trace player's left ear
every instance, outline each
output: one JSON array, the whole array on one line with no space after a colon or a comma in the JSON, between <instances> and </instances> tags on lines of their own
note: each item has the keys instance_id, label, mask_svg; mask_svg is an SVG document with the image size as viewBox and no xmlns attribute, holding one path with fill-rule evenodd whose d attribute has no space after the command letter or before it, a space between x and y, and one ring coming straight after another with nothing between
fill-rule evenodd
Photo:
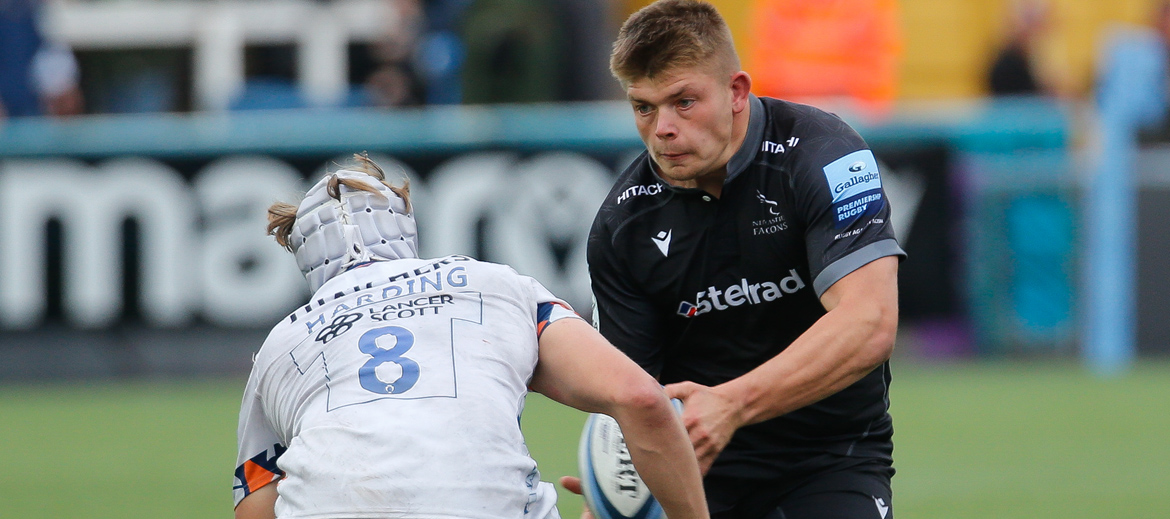
<instances>
[{"instance_id":1,"label":"player's left ear","mask_svg":"<svg viewBox=\"0 0 1170 519\"><path fill-rule=\"evenodd\" d=\"M739 71L732 75L730 84L732 96L732 108L734 113L738 113L746 109L751 89L751 78L745 71Z\"/></svg>"}]
</instances>

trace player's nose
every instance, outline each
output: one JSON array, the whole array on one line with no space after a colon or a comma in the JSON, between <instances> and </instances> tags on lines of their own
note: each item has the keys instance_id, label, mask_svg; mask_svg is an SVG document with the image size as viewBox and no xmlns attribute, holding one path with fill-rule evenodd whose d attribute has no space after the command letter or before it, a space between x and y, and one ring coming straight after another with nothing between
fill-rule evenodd
<instances>
[{"instance_id":1,"label":"player's nose","mask_svg":"<svg viewBox=\"0 0 1170 519\"><path fill-rule=\"evenodd\" d=\"M666 111L659 112L659 114L655 122L655 135L660 139L669 139L678 135L678 128L674 117Z\"/></svg>"}]
</instances>

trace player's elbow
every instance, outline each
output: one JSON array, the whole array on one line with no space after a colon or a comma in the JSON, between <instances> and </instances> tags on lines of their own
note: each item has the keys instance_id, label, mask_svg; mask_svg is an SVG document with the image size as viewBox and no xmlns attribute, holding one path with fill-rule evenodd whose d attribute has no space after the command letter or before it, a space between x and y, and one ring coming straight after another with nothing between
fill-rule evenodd
<instances>
[{"instance_id":1,"label":"player's elbow","mask_svg":"<svg viewBox=\"0 0 1170 519\"><path fill-rule=\"evenodd\" d=\"M897 305L874 305L864 314L862 326L859 328L866 331L863 350L860 355L866 367L871 369L887 361L892 355L896 338L898 318Z\"/></svg>"},{"instance_id":2,"label":"player's elbow","mask_svg":"<svg viewBox=\"0 0 1170 519\"><path fill-rule=\"evenodd\" d=\"M628 377L621 385L620 389L613 394L612 405L613 411L612 415L616 418L620 415L634 417L643 417L654 416L656 411L665 406L670 406L663 388L651 377L643 372Z\"/></svg>"},{"instance_id":3,"label":"player's elbow","mask_svg":"<svg viewBox=\"0 0 1170 519\"><path fill-rule=\"evenodd\" d=\"M871 298L866 299L856 298L837 307L834 311L840 311L845 318L841 323L848 331L846 340L850 350L851 369L863 373L867 373L877 366L888 360L892 354L896 334L898 314L896 301L885 302Z\"/></svg>"}]
</instances>

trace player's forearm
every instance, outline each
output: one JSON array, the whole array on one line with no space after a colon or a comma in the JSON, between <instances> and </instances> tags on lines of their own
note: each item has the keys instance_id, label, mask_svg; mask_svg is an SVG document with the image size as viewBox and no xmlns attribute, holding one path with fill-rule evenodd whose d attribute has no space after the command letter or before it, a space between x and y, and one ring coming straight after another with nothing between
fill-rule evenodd
<instances>
[{"instance_id":1,"label":"player's forearm","mask_svg":"<svg viewBox=\"0 0 1170 519\"><path fill-rule=\"evenodd\" d=\"M866 304L839 306L825 315L780 354L747 374L719 386L715 390L724 394L741 405L740 418L744 425L756 423L782 415L811 404L838 392L864 377L888 359L892 352L896 330L898 308L894 305Z\"/></svg>"},{"instance_id":2,"label":"player's forearm","mask_svg":"<svg viewBox=\"0 0 1170 519\"><path fill-rule=\"evenodd\" d=\"M666 516L672 519L706 519L708 515L705 497L698 465L692 445L673 408L663 395L660 399L638 405L626 406L615 411L614 417L619 423L632 459L641 478L662 506Z\"/></svg>"}]
</instances>

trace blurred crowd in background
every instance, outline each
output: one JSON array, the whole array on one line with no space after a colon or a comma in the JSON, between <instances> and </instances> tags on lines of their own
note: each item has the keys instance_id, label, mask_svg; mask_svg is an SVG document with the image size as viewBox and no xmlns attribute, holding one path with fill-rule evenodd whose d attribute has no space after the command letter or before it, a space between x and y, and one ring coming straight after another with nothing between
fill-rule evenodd
<instances>
[{"instance_id":1,"label":"blurred crowd in background","mask_svg":"<svg viewBox=\"0 0 1170 519\"><path fill-rule=\"evenodd\" d=\"M254 4L280 18L274 6L308 3L319 9L350 0L309 0L212 2L207 0L0 0L0 100L7 118L43 114L179 112L217 108L236 110L317 106L390 107L435 104L581 101L620 98L621 92L606 70L609 46L621 20L647 0L380 0L376 9L357 7L358 16L375 16L379 35L357 38L343 26L335 37L347 38L341 71L345 73L345 91L331 97L306 95L305 47L318 29L308 24L287 38L243 34L244 48L225 62L240 69L238 85L228 87L224 103L201 102L198 47L154 34L167 31L165 14L135 18L128 26L94 31L100 8L194 5L196 14L226 5ZM1155 0L1088 2L1069 0L758 0L749 1L713 0L729 21L756 93L797 100L842 99L881 114L900 100L966 98L987 95L1042 95L1070 99L1087 98L1093 90L1093 69L1109 27L1118 24L1143 25L1163 36L1170 34L1170 8ZM245 24L242 31L263 32L264 19Z\"/></svg>"},{"instance_id":2,"label":"blurred crowd in background","mask_svg":"<svg viewBox=\"0 0 1170 519\"><path fill-rule=\"evenodd\" d=\"M614 97L616 90L607 74L608 45L616 31L610 6L591 0L380 0L387 5L366 12L383 16L381 33L368 41L349 41L345 49L347 92L333 105L383 107L437 104L595 100ZM162 42L150 46L150 34L158 28L144 27L140 38L130 34L77 44L58 18L69 18L70 6L113 4L103 1L50 3L39 0L0 0L0 95L9 116L46 114L184 112L200 108L194 97L193 47ZM314 105L298 88L298 40L305 39L294 34L286 41L262 41L243 48L243 89L233 94L229 109L296 108ZM261 10L279 4L306 3L295 1L257 4ZM167 5L165 1L133 0L143 5ZM214 3L194 1L211 9ZM327 7L331 1L309 3ZM309 23L302 30L315 30Z\"/></svg>"}]
</instances>

